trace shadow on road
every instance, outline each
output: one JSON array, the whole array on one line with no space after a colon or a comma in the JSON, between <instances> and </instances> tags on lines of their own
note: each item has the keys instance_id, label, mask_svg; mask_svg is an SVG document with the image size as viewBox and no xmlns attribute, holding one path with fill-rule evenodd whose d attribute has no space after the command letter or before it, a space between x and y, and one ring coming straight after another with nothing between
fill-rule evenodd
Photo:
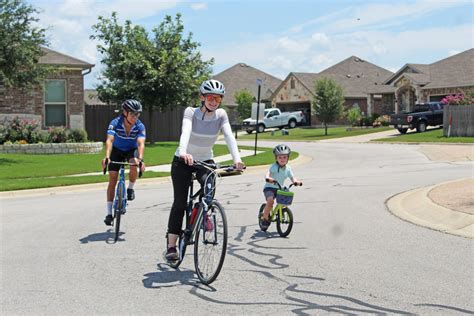
<instances>
[{"instance_id":1,"label":"shadow on road","mask_svg":"<svg viewBox=\"0 0 474 316\"><path fill-rule=\"evenodd\" d=\"M79 240L82 244L86 244L92 242L98 242L102 241L107 243L109 244L113 244L115 243L114 239L115 233L110 229L105 232L95 233L94 233L80 239ZM120 231L119 236L117 242L121 242L126 240L125 239L121 237L126 233Z\"/></svg>"},{"instance_id":2,"label":"shadow on road","mask_svg":"<svg viewBox=\"0 0 474 316\"><path fill-rule=\"evenodd\" d=\"M211 292L215 292L217 290L211 286L201 284L198 278L195 276L194 271L186 269L180 268L175 269L163 263L158 263L157 266L158 272L151 272L144 275L145 279L142 280L144 287L152 289L152 288L175 287L173 286L187 285L198 288L205 291Z\"/></svg>"}]
</instances>

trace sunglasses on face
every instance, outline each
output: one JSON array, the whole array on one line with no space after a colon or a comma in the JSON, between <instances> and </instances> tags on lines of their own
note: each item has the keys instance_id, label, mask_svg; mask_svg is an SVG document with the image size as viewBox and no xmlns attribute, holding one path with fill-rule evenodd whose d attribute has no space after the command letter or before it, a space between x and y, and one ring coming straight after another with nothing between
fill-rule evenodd
<instances>
[{"instance_id":1,"label":"sunglasses on face","mask_svg":"<svg viewBox=\"0 0 474 316\"><path fill-rule=\"evenodd\" d=\"M129 115L133 117L138 118L139 117L141 113L129 112L128 113Z\"/></svg>"},{"instance_id":2,"label":"sunglasses on face","mask_svg":"<svg viewBox=\"0 0 474 316\"><path fill-rule=\"evenodd\" d=\"M220 103L222 100L222 96L218 95L214 95L209 94L205 95L206 100L210 102L212 102L214 100L218 103Z\"/></svg>"}]
</instances>

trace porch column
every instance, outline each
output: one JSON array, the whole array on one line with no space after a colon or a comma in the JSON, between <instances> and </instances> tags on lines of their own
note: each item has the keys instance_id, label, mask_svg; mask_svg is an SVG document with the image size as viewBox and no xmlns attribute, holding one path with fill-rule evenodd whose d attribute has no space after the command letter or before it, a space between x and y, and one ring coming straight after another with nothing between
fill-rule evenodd
<instances>
[{"instance_id":1,"label":"porch column","mask_svg":"<svg viewBox=\"0 0 474 316\"><path fill-rule=\"evenodd\" d=\"M372 113L373 100L373 96L372 94L368 94L367 99L367 116L370 116Z\"/></svg>"}]
</instances>

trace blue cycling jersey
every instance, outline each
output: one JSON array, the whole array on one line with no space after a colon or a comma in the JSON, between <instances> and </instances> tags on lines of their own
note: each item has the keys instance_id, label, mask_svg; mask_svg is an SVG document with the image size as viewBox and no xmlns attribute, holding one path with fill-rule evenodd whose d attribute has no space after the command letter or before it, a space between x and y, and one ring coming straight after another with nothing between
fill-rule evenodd
<instances>
[{"instance_id":1,"label":"blue cycling jersey","mask_svg":"<svg viewBox=\"0 0 474 316\"><path fill-rule=\"evenodd\" d=\"M128 135L126 133L125 127L123 122L125 117L119 116L111 121L106 134L114 136L113 146L122 151L127 151L132 150L138 148L137 141L138 138L146 138L146 133L144 124L139 120L137 119L136 123L132 126Z\"/></svg>"}]
</instances>

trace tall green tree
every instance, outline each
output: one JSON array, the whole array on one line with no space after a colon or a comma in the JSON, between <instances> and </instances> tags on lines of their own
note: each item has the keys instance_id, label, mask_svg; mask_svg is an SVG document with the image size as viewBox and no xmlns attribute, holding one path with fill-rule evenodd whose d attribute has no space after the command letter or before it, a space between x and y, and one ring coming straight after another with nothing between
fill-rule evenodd
<instances>
[{"instance_id":1,"label":"tall green tree","mask_svg":"<svg viewBox=\"0 0 474 316\"><path fill-rule=\"evenodd\" d=\"M201 82L210 77L213 60L204 61L198 49L200 44L192 41L192 33L184 35L184 28L179 12L174 19L168 15L159 26L152 29L151 35L141 26L132 24L128 19L122 26L118 21L115 11L110 18L100 16L98 23L93 26L94 34L90 37L99 41L98 49L102 56L101 62L104 66L101 75L101 80L97 87L98 95L101 101L120 104L124 99L134 98L140 101L149 111L149 124L148 129L153 129L153 113L155 109L163 110L175 107L195 105L199 102L198 95ZM148 139L152 144L155 139Z\"/></svg>"},{"instance_id":2,"label":"tall green tree","mask_svg":"<svg viewBox=\"0 0 474 316\"><path fill-rule=\"evenodd\" d=\"M325 135L327 135L327 124L333 122L341 116L343 111L343 106L344 102L343 91L342 87L338 85L335 81L327 78L323 78L315 82L315 97L313 100L313 106L316 115L321 122L323 122L325 129Z\"/></svg>"},{"instance_id":3,"label":"tall green tree","mask_svg":"<svg viewBox=\"0 0 474 316\"><path fill-rule=\"evenodd\" d=\"M41 45L46 46L48 43L45 37L45 29L33 25L40 20L35 16L39 10L20 0L0 0L0 83L8 87L27 87L42 84L47 74L52 71L52 68L44 65L38 64L39 58L45 54L41 49Z\"/></svg>"},{"instance_id":4,"label":"tall green tree","mask_svg":"<svg viewBox=\"0 0 474 316\"><path fill-rule=\"evenodd\" d=\"M237 111L241 120L251 117L252 103L255 102L255 98L252 94L248 89L242 89L244 90L237 91L234 96L235 99L238 106L237 107Z\"/></svg>"}]
</instances>

